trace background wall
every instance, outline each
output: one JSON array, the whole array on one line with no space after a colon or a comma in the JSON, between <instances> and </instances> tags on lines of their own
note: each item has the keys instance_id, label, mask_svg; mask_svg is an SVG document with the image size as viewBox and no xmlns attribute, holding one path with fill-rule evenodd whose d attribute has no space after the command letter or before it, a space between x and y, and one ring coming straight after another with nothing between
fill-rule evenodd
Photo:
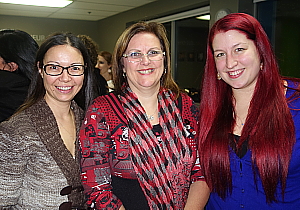
<instances>
[{"instance_id":1,"label":"background wall","mask_svg":"<svg viewBox=\"0 0 300 210\"><path fill-rule=\"evenodd\" d=\"M141 20L147 20L156 18L204 6L209 5L209 0L159 0L142 6L99 21L83 21L59 19L23 17L0 15L0 29L6 28L23 30L34 36L39 45L47 35L57 31L69 31L75 34L84 34L88 35L98 43L100 50L113 51L115 43L117 39L126 27L126 23L135 22Z\"/></svg>"},{"instance_id":2,"label":"background wall","mask_svg":"<svg viewBox=\"0 0 300 210\"><path fill-rule=\"evenodd\" d=\"M127 23L134 22L142 20L148 20L158 18L164 16L173 14L209 5L209 0L158 0L158 1L147 4L132 10L127 11L119 14L99 21L98 26L99 30L98 41L103 49L108 51L112 51L114 47L116 41L125 28Z\"/></svg>"},{"instance_id":3,"label":"background wall","mask_svg":"<svg viewBox=\"0 0 300 210\"><path fill-rule=\"evenodd\" d=\"M61 32L71 32L75 34L85 34L89 35L93 39L97 39L98 33L97 22L91 21L69 20L62 19L40 18L26 17L10 16L0 15L0 29L17 29L25 31L30 34L34 36L35 40L40 44L46 36L54 32L60 31Z\"/></svg>"}]
</instances>

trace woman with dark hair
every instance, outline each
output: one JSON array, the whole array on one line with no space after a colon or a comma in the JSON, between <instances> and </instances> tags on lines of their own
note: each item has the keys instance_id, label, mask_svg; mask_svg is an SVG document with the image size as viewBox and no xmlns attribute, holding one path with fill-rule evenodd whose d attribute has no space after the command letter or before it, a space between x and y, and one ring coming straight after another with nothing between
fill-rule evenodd
<instances>
[{"instance_id":1,"label":"woman with dark hair","mask_svg":"<svg viewBox=\"0 0 300 210\"><path fill-rule=\"evenodd\" d=\"M0 122L4 121L11 116L24 101L27 95L28 89L32 75L36 52L38 49L38 45L32 37L27 33L23 31L17 30L8 29L0 30Z\"/></svg>"},{"instance_id":2,"label":"woman with dark hair","mask_svg":"<svg viewBox=\"0 0 300 210\"><path fill-rule=\"evenodd\" d=\"M200 157L206 180L212 192L207 206L207 210L214 209L230 210L239 208L248 209L298 209L300 205L300 189L298 185L300 181L300 158L299 154L300 138L299 126L300 122L299 80L284 78L279 75L279 71L273 50L267 36L259 22L252 16L241 13L234 13L226 16L216 22L210 30L207 47L207 58L203 80L200 107L199 139L200 143Z\"/></svg>"},{"instance_id":3,"label":"woman with dark hair","mask_svg":"<svg viewBox=\"0 0 300 210\"><path fill-rule=\"evenodd\" d=\"M133 25L124 31L117 41L113 56L113 65L112 69L115 88L115 92L96 98L88 110L80 132L81 166L83 186L88 197L87 205L94 209L124 209L128 210L143 209L203 209L209 195L209 191L201 172L197 154L195 131L197 126L198 112L192 100L187 95L180 92L178 87L171 77L169 45L163 24L139 22Z\"/></svg>"},{"instance_id":4,"label":"woman with dark hair","mask_svg":"<svg viewBox=\"0 0 300 210\"><path fill-rule=\"evenodd\" d=\"M0 123L0 208L33 209L83 209L85 201L81 185L79 165L77 159L77 147L76 136L84 115L83 111L72 99L81 91L85 91L86 107L94 99L92 66L85 47L79 38L69 33L65 34L58 33L48 37L38 50L31 84L29 90L28 98L16 113L7 121Z\"/></svg>"}]
</instances>

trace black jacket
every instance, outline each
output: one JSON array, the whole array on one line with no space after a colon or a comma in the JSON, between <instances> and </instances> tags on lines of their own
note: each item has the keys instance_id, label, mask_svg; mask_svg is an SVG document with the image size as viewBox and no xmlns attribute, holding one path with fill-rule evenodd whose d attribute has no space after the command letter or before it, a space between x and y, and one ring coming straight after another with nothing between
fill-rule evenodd
<instances>
[{"instance_id":1,"label":"black jacket","mask_svg":"<svg viewBox=\"0 0 300 210\"><path fill-rule=\"evenodd\" d=\"M28 89L30 82L30 80L24 76L14 73L16 72L11 72L3 70L0 70L0 122L4 121L12 115L24 101L27 95Z\"/></svg>"}]
</instances>

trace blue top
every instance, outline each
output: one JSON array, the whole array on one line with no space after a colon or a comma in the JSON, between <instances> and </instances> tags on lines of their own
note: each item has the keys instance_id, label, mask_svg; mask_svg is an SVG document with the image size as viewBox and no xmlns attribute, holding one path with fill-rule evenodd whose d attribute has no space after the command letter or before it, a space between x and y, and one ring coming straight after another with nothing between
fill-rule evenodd
<instances>
[{"instance_id":1,"label":"blue top","mask_svg":"<svg viewBox=\"0 0 300 210\"><path fill-rule=\"evenodd\" d=\"M277 191L277 195L278 203L267 204L266 199L262 185L261 180L257 177L257 189L254 179L251 162L251 150L247 151L246 155L240 158L232 151L230 151L230 162L231 166L233 190L230 196L226 197L225 201L220 198L216 193L211 193L206 210L218 210L216 209L227 210L245 209L250 210L264 210L268 209L277 210L292 210L300 208L300 115L298 110L291 110L295 126L296 136L296 142L294 146L289 169L286 185L284 201L282 199L281 192L281 188L278 184ZM300 109L300 98L292 102L293 109ZM287 98L291 96L294 92L294 90L288 89L286 95ZM288 81L290 87L295 87L292 82Z\"/></svg>"}]
</instances>

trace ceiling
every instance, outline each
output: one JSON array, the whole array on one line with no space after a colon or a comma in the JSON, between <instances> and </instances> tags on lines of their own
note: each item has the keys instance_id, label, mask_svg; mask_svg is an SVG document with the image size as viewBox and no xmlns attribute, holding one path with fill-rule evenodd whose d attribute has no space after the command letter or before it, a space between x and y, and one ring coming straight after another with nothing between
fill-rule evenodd
<instances>
[{"instance_id":1,"label":"ceiling","mask_svg":"<svg viewBox=\"0 0 300 210\"><path fill-rule=\"evenodd\" d=\"M42 7L22 5L4 3L0 3L0 15L13 15L18 16L39 17L50 18L69 19L82 20L95 21L129 10L157 0L74 0L74 2L67 6L63 8L58 8Z\"/></svg>"}]
</instances>

